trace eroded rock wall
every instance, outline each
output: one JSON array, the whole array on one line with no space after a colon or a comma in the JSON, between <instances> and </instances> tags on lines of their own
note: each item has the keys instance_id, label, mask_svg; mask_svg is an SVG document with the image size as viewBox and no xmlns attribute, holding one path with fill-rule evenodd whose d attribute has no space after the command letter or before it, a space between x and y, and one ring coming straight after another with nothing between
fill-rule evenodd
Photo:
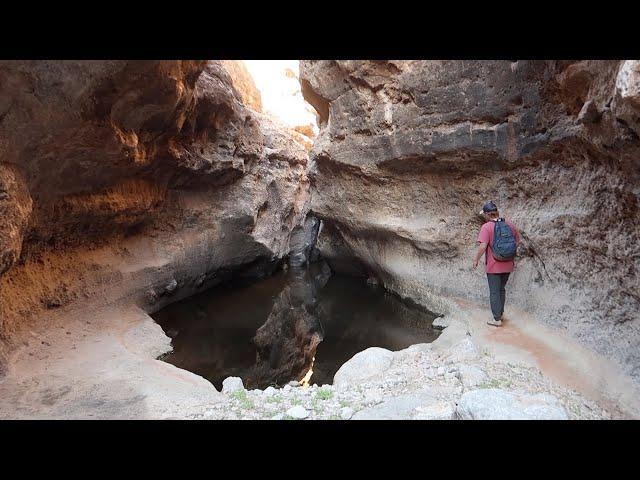
<instances>
[{"instance_id":1,"label":"eroded rock wall","mask_svg":"<svg viewBox=\"0 0 640 480\"><path fill-rule=\"evenodd\" d=\"M477 213L485 201L492 200L521 228L523 241L508 290L508 300L535 313L542 321L565 330L591 348L619 362L634 377L640 380L640 288L638 280L640 265L640 147L638 123L640 119L638 61L302 61L301 84L306 100L316 108L322 127L311 154L312 210L323 222L317 245L335 269L378 277L388 288L437 310L444 308L444 295L486 302L487 288L484 272L470 268L481 218Z\"/></svg>"},{"instance_id":2,"label":"eroded rock wall","mask_svg":"<svg viewBox=\"0 0 640 480\"><path fill-rule=\"evenodd\" d=\"M291 231L303 225L308 207L307 151L294 137L260 113L246 107L225 67L219 61L4 61L0 63L0 319L1 351L7 351L15 335L33 319L46 317L48 311L84 304L136 303L150 312L169 302L236 276L255 277L269 273L288 252Z\"/></svg>"}]
</instances>

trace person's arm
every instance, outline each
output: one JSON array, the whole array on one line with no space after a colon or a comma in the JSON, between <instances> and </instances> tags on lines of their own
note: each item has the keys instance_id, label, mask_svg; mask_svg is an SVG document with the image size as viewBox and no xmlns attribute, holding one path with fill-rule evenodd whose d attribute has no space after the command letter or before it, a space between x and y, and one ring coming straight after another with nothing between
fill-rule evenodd
<instances>
[{"instance_id":1,"label":"person's arm","mask_svg":"<svg viewBox=\"0 0 640 480\"><path fill-rule=\"evenodd\" d=\"M480 244L476 253L473 263L473 269L477 268L479 261L481 257L485 252L488 245L488 243L486 242L480 242Z\"/></svg>"}]
</instances>

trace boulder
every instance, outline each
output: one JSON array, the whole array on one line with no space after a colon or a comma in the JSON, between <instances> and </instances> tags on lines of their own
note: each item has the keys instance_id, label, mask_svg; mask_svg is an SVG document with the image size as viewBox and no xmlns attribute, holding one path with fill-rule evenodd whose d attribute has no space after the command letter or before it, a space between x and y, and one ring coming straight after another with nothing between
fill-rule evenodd
<instances>
[{"instance_id":1,"label":"boulder","mask_svg":"<svg viewBox=\"0 0 640 480\"><path fill-rule=\"evenodd\" d=\"M350 420L354 413L354 410L350 407L343 407L340 411L340 418L343 420Z\"/></svg>"},{"instance_id":2,"label":"boulder","mask_svg":"<svg viewBox=\"0 0 640 480\"><path fill-rule=\"evenodd\" d=\"M457 363L477 359L480 353L477 347L468 335L462 340L451 347L445 352L446 358L451 361Z\"/></svg>"},{"instance_id":3,"label":"boulder","mask_svg":"<svg viewBox=\"0 0 640 480\"><path fill-rule=\"evenodd\" d=\"M462 395L457 404L456 415L461 419L488 420L568 420L566 411L556 398L547 394L538 394L534 395L513 393L498 389L481 389L467 392Z\"/></svg>"},{"instance_id":4,"label":"boulder","mask_svg":"<svg viewBox=\"0 0 640 480\"><path fill-rule=\"evenodd\" d=\"M464 364L459 366L458 371L458 377L466 389L472 388L483 383L487 379L487 375L481 368L471 365L466 365Z\"/></svg>"},{"instance_id":5,"label":"boulder","mask_svg":"<svg viewBox=\"0 0 640 480\"><path fill-rule=\"evenodd\" d=\"M352 418L354 420L404 420L413 418L415 415L426 412L433 414L440 408L431 407L437 401L432 393L427 391L398 396L390 399L378 405L364 409L356 413ZM426 409L422 411L417 409Z\"/></svg>"},{"instance_id":6,"label":"boulder","mask_svg":"<svg viewBox=\"0 0 640 480\"><path fill-rule=\"evenodd\" d=\"M229 394L233 393L240 390L244 390L244 387L242 379L238 377L227 377L223 382L222 393Z\"/></svg>"},{"instance_id":7,"label":"boulder","mask_svg":"<svg viewBox=\"0 0 640 480\"><path fill-rule=\"evenodd\" d=\"M377 347L371 347L356 354L348 361L340 367L334 376L334 380L333 384L338 387L360 383L367 381L384 373L391 365L394 356L393 352L383 348Z\"/></svg>"}]
</instances>

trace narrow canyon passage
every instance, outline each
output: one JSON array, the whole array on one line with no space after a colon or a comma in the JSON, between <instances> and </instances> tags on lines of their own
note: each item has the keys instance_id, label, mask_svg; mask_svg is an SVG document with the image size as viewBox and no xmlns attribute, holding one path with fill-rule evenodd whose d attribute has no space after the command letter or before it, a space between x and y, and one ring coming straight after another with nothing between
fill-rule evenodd
<instances>
[{"instance_id":1,"label":"narrow canyon passage","mask_svg":"<svg viewBox=\"0 0 640 480\"><path fill-rule=\"evenodd\" d=\"M640 63L636 61L482 61L472 60L332 61L0 61L0 357L0 418L416 418L639 418L640 346ZM490 330L486 275L470 266L482 217L477 210L492 199L523 234L507 289L506 321L500 330Z\"/></svg>"}]
</instances>

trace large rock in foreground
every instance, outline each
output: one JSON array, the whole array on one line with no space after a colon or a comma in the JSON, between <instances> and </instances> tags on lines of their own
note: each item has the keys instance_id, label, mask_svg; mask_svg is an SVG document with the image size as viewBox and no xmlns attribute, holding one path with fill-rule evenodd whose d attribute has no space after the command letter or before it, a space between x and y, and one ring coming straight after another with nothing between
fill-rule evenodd
<instances>
[{"instance_id":1,"label":"large rock in foreground","mask_svg":"<svg viewBox=\"0 0 640 480\"><path fill-rule=\"evenodd\" d=\"M383 348L377 347L371 347L358 353L340 367L334 376L334 380L333 384L337 386L343 386L354 385L374 378L382 374L390 367L394 357L393 352Z\"/></svg>"}]
</instances>

